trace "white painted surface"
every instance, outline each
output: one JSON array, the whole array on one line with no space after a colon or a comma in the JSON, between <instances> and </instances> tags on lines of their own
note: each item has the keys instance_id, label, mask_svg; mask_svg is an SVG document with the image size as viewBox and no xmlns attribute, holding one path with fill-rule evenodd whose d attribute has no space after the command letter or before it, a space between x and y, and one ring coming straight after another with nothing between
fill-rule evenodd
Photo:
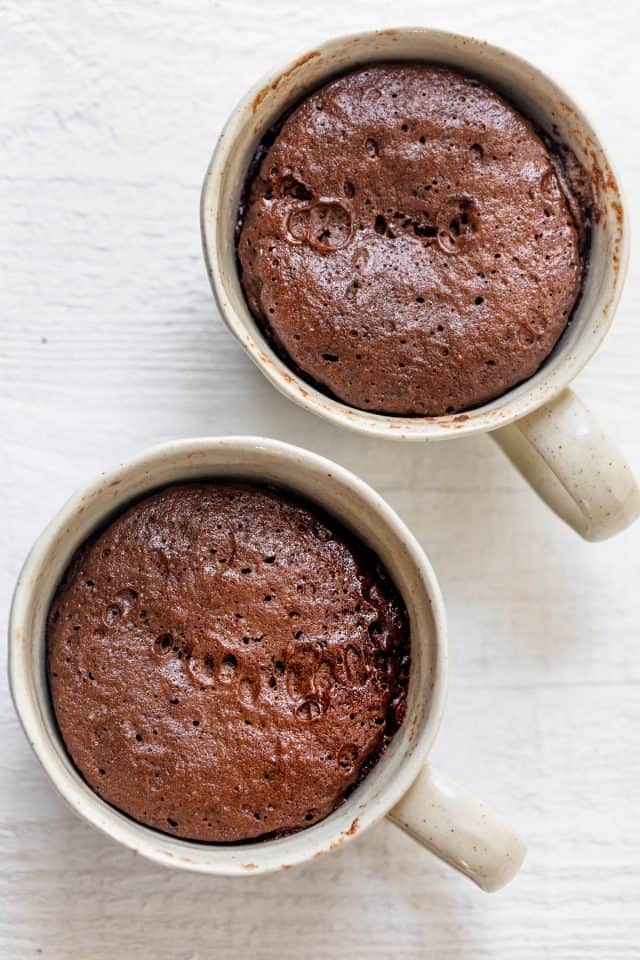
<instances>
[{"instance_id":1,"label":"white painted surface","mask_svg":"<svg viewBox=\"0 0 640 960\"><path fill-rule=\"evenodd\" d=\"M4 679L0 704L0 958L42 957L58 960L253 958L370 958L626 960L640 954L640 629L640 525L605 544L585 544L554 518L486 437L428 447L387 445L340 432L288 404L260 377L217 319L201 260L198 229L198 191L214 139L232 104L259 73L339 31L420 22L488 37L538 62L580 99L609 144L627 190L633 222L640 219L637 17L623 0L453 1L433 7L413 0L310 4L279 0L62 2L0 0L0 80L3 93L0 183L0 268L0 386L3 457L0 479L4 542L0 560L2 625L6 623L11 587L30 543L61 502L88 476L157 441L193 434L236 432L270 434L334 457L372 483L411 525L432 558L448 603L451 639L451 683L447 715L433 758L509 816L530 844L521 876L502 892L489 897L421 851L388 822L318 863L270 877L231 881L173 874L144 863L76 822L48 786L15 722ZM638 361L640 288L633 255L630 276L612 333L575 386L615 433L636 471L640 472Z\"/></svg>"}]
</instances>

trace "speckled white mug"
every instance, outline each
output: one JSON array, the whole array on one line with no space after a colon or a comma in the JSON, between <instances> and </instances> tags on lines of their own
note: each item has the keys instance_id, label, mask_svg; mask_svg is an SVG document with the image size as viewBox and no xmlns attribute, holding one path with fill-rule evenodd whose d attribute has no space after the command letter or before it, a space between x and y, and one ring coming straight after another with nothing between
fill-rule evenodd
<instances>
[{"instance_id":1,"label":"speckled white mug","mask_svg":"<svg viewBox=\"0 0 640 960\"><path fill-rule=\"evenodd\" d=\"M95 480L69 500L36 542L19 577L12 606L9 639L9 671L13 701L30 744L57 789L75 812L115 840L161 864L210 874L245 875L284 868L330 852L386 815L427 848L490 892L501 887L515 875L524 857L525 846L497 814L426 762L439 726L445 699L447 654L444 604L438 583L423 550L395 512L362 480L334 463L302 449L272 440L248 437L183 440L159 446ZM223 477L245 478L280 485L314 501L352 530L380 556L402 594L410 616L412 661L406 719L379 762L342 805L317 825L281 839L235 845L206 844L177 839L137 823L100 799L79 775L65 751L51 708L46 675L45 625L52 595L72 555L89 534L130 501L171 482Z\"/></svg>"},{"instance_id":2,"label":"speckled white mug","mask_svg":"<svg viewBox=\"0 0 640 960\"><path fill-rule=\"evenodd\" d=\"M625 458L568 386L596 351L610 327L623 284L628 258L628 228L619 186L603 146L586 117L566 93L541 71L512 53L478 40L425 28L400 28L342 37L320 45L258 83L237 106L221 134L205 178L201 200L201 223L204 253L214 295L227 326L268 379L288 398L335 424L373 436L399 440L437 440L488 431L545 502L587 540L602 540L630 525L640 512L640 491ZM335 75L363 64L380 61L409 60L442 63L479 77L513 101L535 123L572 148L591 176L600 216L593 229L589 270L581 299L567 329L551 356L533 377L493 401L459 415L425 418L383 416L357 410L325 395L298 377L276 354L247 307L239 281L234 236L238 207L249 164L266 131L297 100Z\"/></svg>"}]
</instances>

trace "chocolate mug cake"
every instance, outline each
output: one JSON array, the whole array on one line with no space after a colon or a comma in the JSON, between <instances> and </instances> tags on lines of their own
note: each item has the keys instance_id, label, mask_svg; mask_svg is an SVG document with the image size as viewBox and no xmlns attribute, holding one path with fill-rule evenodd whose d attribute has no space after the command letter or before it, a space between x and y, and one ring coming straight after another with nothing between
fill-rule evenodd
<instances>
[{"instance_id":1,"label":"chocolate mug cake","mask_svg":"<svg viewBox=\"0 0 640 960\"><path fill-rule=\"evenodd\" d=\"M438 66L408 63L367 65L332 81L305 98L275 128L260 149L248 181L239 217L237 250L244 292L253 314L291 367L320 389L348 405L367 411L400 416L435 416L462 411L492 400L535 373L561 336L579 296L586 263L592 200L588 179L572 153L544 137L504 98L477 80Z\"/></svg>"},{"instance_id":2,"label":"chocolate mug cake","mask_svg":"<svg viewBox=\"0 0 640 960\"><path fill-rule=\"evenodd\" d=\"M223 481L172 485L138 501L85 543L74 556L50 606L47 628L49 689L59 730L75 766L98 796L138 821L181 838L213 842L235 842L287 834L310 826L327 816L376 762L404 718L410 659L409 625L405 605L375 554L315 506L280 491L243 482Z\"/></svg>"}]
</instances>

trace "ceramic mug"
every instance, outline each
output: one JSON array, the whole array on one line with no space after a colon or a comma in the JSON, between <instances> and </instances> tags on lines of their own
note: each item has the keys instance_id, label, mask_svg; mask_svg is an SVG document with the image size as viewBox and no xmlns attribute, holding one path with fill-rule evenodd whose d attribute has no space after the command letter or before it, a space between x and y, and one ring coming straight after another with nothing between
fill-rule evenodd
<instances>
[{"instance_id":1,"label":"ceramic mug","mask_svg":"<svg viewBox=\"0 0 640 960\"><path fill-rule=\"evenodd\" d=\"M10 679L15 708L34 751L56 788L76 813L109 836L158 863L211 874L245 875L287 867L330 852L386 815L412 837L488 891L499 889L515 875L524 857L525 846L496 813L426 762L439 726L445 701L447 648L444 604L438 583L422 548L392 509L364 481L330 461L294 446L259 437L182 440L157 447L101 477L73 496L38 539L26 561L15 590L10 623ZM47 613L54 591L75 550L94 531L133 500L167 484L205 478L242 478L282 486L315 502L349 528L378 554L401 592L410 615L412 659L406 718L378 763L341 806L317 825L280 839L234 845L217 845L188 841L163 834L138 823L101 800L79 775L65 750L52 712L46 675L45 629Z\"/></svg>"},{"instance_id":2,"label":"ceramic mug","mask_svg":"<svg viewBox=\"0 0 640 960\"><path fill-rule=\"evenodd\" d=\"M342 37L319 46L257 84L239 103L222 132L206 174L201 197L201 224L204 254L214 294L227 326L270 381L287 397L330 422L372 436L401 440L437 440L488 431L544 501L587 540L603 540L631 524L640 511L640 492L629 466L619 450L568 386L599 347L612 321L626 272L628 253L628 225L619 186L604 148L584 114L559 86L529 63L511 53L481 41L431 29L403 28ZM589 268L581 299L563 336L548 359L533 377L492 401L462 414L423 418L378 415L352 408L322 393L295 374L275 352L248 309L239 281L234 235L240 197L251 160L266 131L299 99L337 74L371 62L405 60L441 63L481 78L518 106L534 123L571 147L590 175L599 212L592 234Z\"/></svg>"}]
</instances>

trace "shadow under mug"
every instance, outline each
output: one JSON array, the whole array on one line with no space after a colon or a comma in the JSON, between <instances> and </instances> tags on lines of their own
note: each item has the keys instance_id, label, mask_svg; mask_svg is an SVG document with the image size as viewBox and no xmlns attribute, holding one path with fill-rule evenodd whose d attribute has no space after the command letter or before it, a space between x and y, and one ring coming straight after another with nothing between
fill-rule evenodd
<instances>
[{"instance_id":1,"label":"shadow under mug","mask_svg":"<svg viewBox=\"0 0 640 960\"><path fill-rule=\"evenodd\" d=\"M628 230L621 192L605 150L584 114L561 88L531 64L511 53L478 40L431 29L401 28L340 37L313 49L253 87L234 110L221 135L206 174L201 197L201 228L205 259L214 295L227 326L268 379L288 398L334 424L372 436L411 441L456 438L488 431L538 494L562 518L587 540L603 540L631 524L640 511L640 492L628 464L611 439L568 386L598 348L610 326L623 284L628 260ZM352 408L320 392L297 375L278 356L246 305L238 274L234 233L241 194L252 157L266 132L293 104L337 74L371 62L407 60L441 63L478 77L508 98L537 125L572 149L591 177L599 214L592 233L589 268L579 304L554 351L535 375L493 401L461 414L427 418L412 418L378 415Z\"/></svg>"},{"instance_id":2,"label":"shadow under mug","mask_svg":"<svg viewBox=\"0 0 640 960\"><path fill-rule=\"evenodd\" d=\"M250 875L291 866L332 851L386 815L424 846L490 892L501 887L515 875L525 855L525 845L497 814L426 761L440 724L445 698L447 654L445 611L440 588L425 553L402 521L377 493L355 475L328 460L294 446L262 438L232 437L185 440L158 446L89 484L65 505L33 546L18 580L12 606L9 635L9 675L15 708L30 743L51 781L73 810L96 828L149 859L168 866L218 875ZM320 823L289 836L266 841L224 845L189 841L166 835L132 820L102 800L81 777L65 750L51 709L46 672L46 617L53 593L75 550L94 531L133 500L169 483L227 477L241 478L284 487L316 503L339 520L378 554L401 592L410 617L412 659L406 718L377 764L342 804Z\"/></svg>"}]
</instances>

